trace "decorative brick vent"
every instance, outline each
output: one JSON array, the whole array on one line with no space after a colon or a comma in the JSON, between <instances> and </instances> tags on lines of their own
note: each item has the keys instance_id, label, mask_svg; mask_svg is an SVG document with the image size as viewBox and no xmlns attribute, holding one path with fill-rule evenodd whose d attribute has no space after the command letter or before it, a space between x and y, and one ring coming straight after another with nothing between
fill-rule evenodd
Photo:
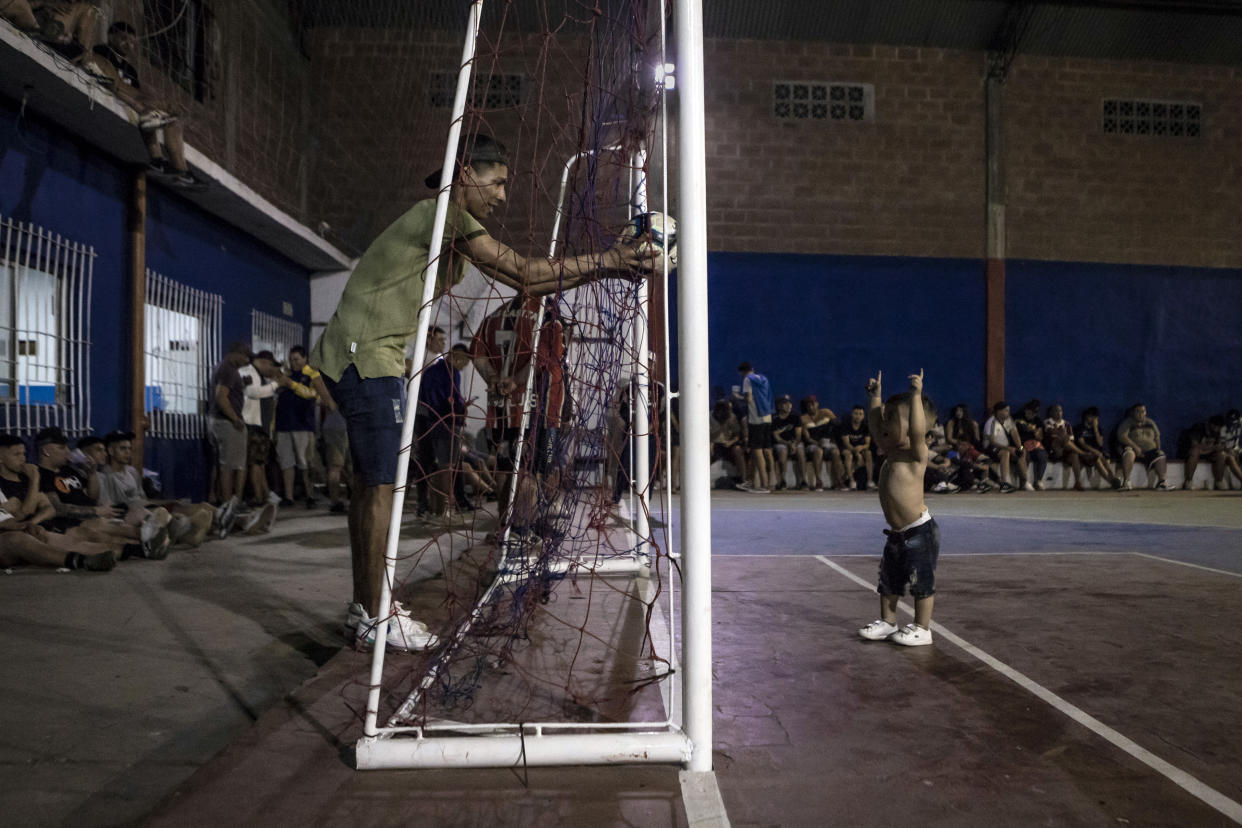
<instances>
[{"instance_id":1,"label":"decorative brick vent","mask_svg":"<svg viewBox=\"0 0 1242 828\"><path fill-rule=\"evenodd\" d=\"M874 120L874 86L866 84L791 81L776 81L773 87L773 115L780 120L803 121L844 121L861 122Z\"/></svg>"}]
</instances>

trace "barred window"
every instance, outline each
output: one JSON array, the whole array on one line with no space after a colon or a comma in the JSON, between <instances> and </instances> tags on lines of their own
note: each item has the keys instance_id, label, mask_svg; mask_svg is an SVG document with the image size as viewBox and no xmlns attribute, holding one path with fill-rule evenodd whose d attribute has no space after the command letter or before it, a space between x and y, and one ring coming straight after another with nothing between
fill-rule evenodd
<instances>
[{"instance_id":1,"label":"barred window","mask_svg":"<svg viewBox=\"0 0 1242 828\"><path fill-rule=\"evenodd\" d=\"M303 326L292 321L256 310L252 310L252 351L256 353L263 350L270 350L279 362L284 362L287 358L289 349L297 344L305 347L303 336Z\"/></svg>"},{"instance_id":2,"label":"barred window","mask_svg":"<svg viewBox=\"0 0 1242 828\"><path fill-rule=\"evenodd\" d=\"M525 89L525 76L521 74L495 74L482 78L473 78L472 106L476 109L494 109L517 108L523 103ZM431 80L429 102L433 108L449 108L453 105L458 76L457 72L433 73Z\"/></svg>"},{"instance_id":3,"label":"barred window","mask_svg":"<svg viewBox=\"0 0 1242 828\"><path fill-rule=\"evenodd\" d=\"M832 121L861 122L874 120L874 85L866 84L834 82L776 81L773 86L773 115L780 120L825 122Z\"/></svg>"},{"instance_id":4,"label":"barred window","mask_svg":"<svg viewBox=\"0 0 1242 828\"><path fill-rule=\"evenodd\" d=\"M191 288L148 269L146 276L147 301L145 307L145 363L146 379L144 408L149 418L151 436L176 439L197 439L206 435L206 418L212 373L222 358L221 324L223 300L222 296Z\"/></svg>"},{"instance_id":5,"label":"barred window","mask_svg":"<svg viewBox=\"0 0 1242 828\"><path fill-rule=\"evenodd\" d=\"M37 226L0 217L0 404L4 412L3 428L9 432L32 432L54 424L70 434L85 433L89 423L89 309L95 250Z\"/></svg>"},{"instance_id":6,"label":"barred window","mask_svg":"<svg viewBox=\"0 0 1242 828\"><path fill-rule=\"evenodd\" d=\"M1146 135L1165 137L1176 137L1196 138L1200 136L1202 127L1202 105L1193 102L1179 101L1105 99L1102 103L1102 131L1107 134Z\"/></svg>"}]
</instances>

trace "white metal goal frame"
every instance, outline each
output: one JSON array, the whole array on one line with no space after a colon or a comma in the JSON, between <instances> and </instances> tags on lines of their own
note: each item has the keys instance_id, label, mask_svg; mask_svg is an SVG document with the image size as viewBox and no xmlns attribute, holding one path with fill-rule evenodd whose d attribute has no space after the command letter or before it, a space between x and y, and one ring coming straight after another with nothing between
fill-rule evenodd
<instances>
[{"instance_id":1,"label":"white metal goal frame","mask_svg":"<svg viewBox=\"0 0 1242 828\"><path fill-rule=\"evenodd\" d=\"M415 727L378 723L387 630L391 610L403 498L395 498L389 525L386 559L362 738L355 744L356 767L367 770L430 767L504 767L516 765L583 765L650 762L682 765L693 772L712 770L710 491L708 444L707 273L702 14L701 0L673 0L674 18L679 53L678 79L679 111L678 120L680 205L678 291L680 427L683 433L679 547L683 586L679 659L670 657L675 686L680 685L680 707L664 681L666 719L658 722L594 723L429 723ZM469 14L431 238L442 238L484 0L473 0ZM423 364L439 261L433 254L426 267L413 364ZM633 434L645 441L648 429L646 329L640 335L636 375L645 385L634 397ZM404 417L395 489L400 492L407 483L414 417ZM642 493L650 491L646 444L635 445L631 479ZM407 387L406 412L416 409L421 377L417 373ZM638 508L639 547L647 536L645 508ZM661 29L663 41L664 8L661 1ZM677 654L669 634L670 656Z\"/></svg>"}]
</instances>

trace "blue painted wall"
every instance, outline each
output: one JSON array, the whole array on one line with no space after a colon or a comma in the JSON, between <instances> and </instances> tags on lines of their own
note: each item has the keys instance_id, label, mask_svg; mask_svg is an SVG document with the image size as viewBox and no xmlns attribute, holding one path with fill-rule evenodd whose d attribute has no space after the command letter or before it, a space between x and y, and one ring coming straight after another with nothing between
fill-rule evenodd
<instances>
[{"instance_id":1,"label":"blue painted wall","mask_svg":"<svg viewBox=\"0 0 1242 828\"><path fill-rule=\"evenodd\" d=\"M863 400L862 383L877 368L884 371L886 393L903 390L906 373L921 366L926 370L928 392L943 413L956 402L967 402L975 419L983 420L984 334L984 266L982 261L724 253L709 253L710 381L725 392L738 381L735 366L744 359L771 378L775 392L797 397L811 391L839 414ZM1100 406L1105 427L1114 427L1130 404L1143 400L1161 428L1166 451L1173 455L1180 432L1194 423L1242 403L1242 271L1013 260L1007 264L1005 396L1015 407L1030 398L1062 402L1071 421L1088 405Z\"/></svg>"},{"instance_id":2,"label":"blue painted wall","mask_svg":"<svg viewBox=\"0 0 1242 828\"><path fill-rule=\"evenodd\" d=\"M1233 270L1031 261L1008 262L1006 301L1006 392L1015 406L1035 396L1045 403L1061 401L1070 419L1077 422L1082 407L1098 405L1104 425L1113 428L1131 404L1143 401L1161 430L1165 451L1173 455L1180 431L1210 415L1242 405L1242 271Z\"/></svg>"},{"instance_id":3,"label":"blue painted wall","mask_svg":"<svg viewBox=\"0 0 1242 828\"><path fill-rule=\"evenodd\" d=\"M795 400L810 393L839 414L865 402L865 380L882 370L886 394L906 390L908 373L924 368L929 396L942 408L964 401L976 408L982 395L984 348L983 264L975 260L758 254L718 252L709 254L710 380L726 392L740 380L735 368L744 359L771 380L775 394L789 393Z\"/></svg>"},{"instance_id":4,"label":"blue painted wall","mask_svg":"<svg viewBox=\"0 0 1242 828\"><path fill-rule=\"evenodd\" d=\"M19 119L16 105L0 98L0 215L33 222L95 248L96 252L91 308L91 344L90 424L100 433L129 423L129 394L125 370L129 353L127 241L125 224L131 173L98 152L29 115ZM252 308L283 317L283 302L293 304L292 320L309 327L309 275L306 270L159 185L148 187L147 266L173 280L224 296L223 341L250 338ZM178 496L202 497L206 486L204 447L195 441L148 440L145 465L160 472L166 491Z\"/></svg>"}]
</instances>

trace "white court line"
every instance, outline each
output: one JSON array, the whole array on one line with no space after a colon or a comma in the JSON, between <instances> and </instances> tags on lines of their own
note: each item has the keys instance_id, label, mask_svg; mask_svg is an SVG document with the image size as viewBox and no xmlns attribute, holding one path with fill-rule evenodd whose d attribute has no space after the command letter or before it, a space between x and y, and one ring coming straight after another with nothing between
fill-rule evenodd
<instances>
[{"instance_id":1,"label":"white court line","mask_svg":"<svg viewBox=\"0 0 1242 828\"><path fill-rule=\"evenodd\" d=\"M1192 563L1139 552L1130 552L1130 554L1163 562L1184 566L1217 574L1222 574L1242 578L1242 573L1232 572Z\"/></svg>"},{"instance_id":2,"label":"white court line","mask_svg":"<svg viewBox=\"0 0 1242 828\"><path fill-rule=\"evenodd\" d=\"M694 828L730 828L730 824L721 796L714 771L701 772L681 771L679 775L684 807L686 812L688 824Z\"/></svg>"},{"instance_id":3,"label":"white court line","mask_svg":"<svg viewBox=\"0 0 1242 828\"><path fill-rule=\"evenodd\" d=\"M1129 527L1140 526L1150 526L1171 529L1214 529L1242 531L1241 526L1212 523L1190 523L1148 522L1136 521L1124 515L1113 518L1093 518L1089 516L1064 516L989 512L985 513L946 511L933 515L938 519L946 517L957 518L1008 520L1023 520L1041 522L1079 523L1100 525L1117 524ZM826 516L841 515L867 515L876 516L876 510L831 509L728 508L713 506L711 512L743 513L817 514Z\"/></svg>"},{"instance_id":4,"label":"white court line","mask_svg":"<svg viewBox=\"0 0 1242 828\"><path fill-rule=\"evenodd\" d=\"M1242 805L1217 791L1194 777L1144 748L1029 678L951 632L938 622L935 626L935 634L948 640L1062 713L1167 778L1206 804L1238 823L1242 823ZM816 556L822 563L869 590L874 591L874 585L822 556ZM899 605L903 612L913 615L913 608L902 601Z\"/></svg>"}]
</instances>

